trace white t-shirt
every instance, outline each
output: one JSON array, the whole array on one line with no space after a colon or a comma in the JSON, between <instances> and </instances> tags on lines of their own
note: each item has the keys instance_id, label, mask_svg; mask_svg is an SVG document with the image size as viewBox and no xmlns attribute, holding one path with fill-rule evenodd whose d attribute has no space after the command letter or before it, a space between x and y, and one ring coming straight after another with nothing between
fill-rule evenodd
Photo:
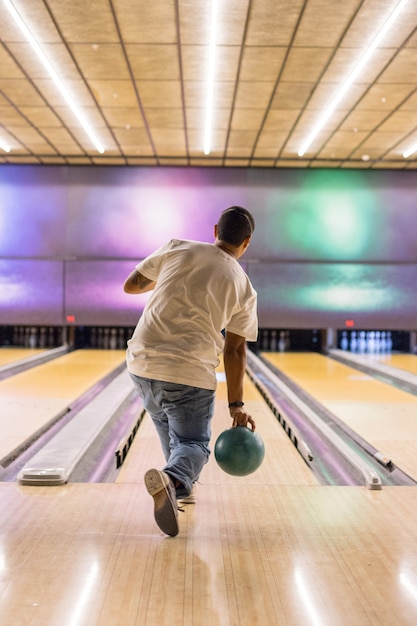
<instances>
[{"instance_id":1,"label":"white t-shirt","mask_svg":"<svg viewBox=\"0 0 417 626\"><path fill-rule=\"evenodd\" d=\"M215 372L224 344L222 330L226 330L252 341L257 340L257 296L248 277L236 259L212 244L181 240L172 240L138 264L136 270L156 283L127 348L127 364L129 372L143 377L210 389L216 389L216 377Z\"/></svg>"}]
</instances>

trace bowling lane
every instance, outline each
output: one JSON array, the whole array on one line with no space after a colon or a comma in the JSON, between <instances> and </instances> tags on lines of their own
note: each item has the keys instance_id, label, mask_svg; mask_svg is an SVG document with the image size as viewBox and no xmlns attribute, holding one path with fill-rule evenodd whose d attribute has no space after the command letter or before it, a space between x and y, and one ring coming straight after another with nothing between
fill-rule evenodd
<instances>
[{"instance_id":1,"label":"bowling lane","mask_svg":"<svg viewBox=\"0 0 417 626\"><path fill-rule=\"evenodd\" d=\"M208 486L257 485L318 485L316 479L297 451L250 379L246 376L244 397L246 406L256 421L257 429L265 444L265 460L259 469L252 474L244 477L236 477L225 474L217 465L212 454L200 477L201 489ZM151 467L161 467L165 464L156 433L150 418L146 413L117 479L117 483L142 483L145 471ZM219 367L217 374L218 380L218 387L216 398L215 412L212 424L211 448L213 452L215 441L220 433L231 426L231 420L227 404L227 392L223 368Z\"/></svg>"},{"instance_id":2,"label":"bowling lane","mask_svg":"<svg viewBox=\"0 0 417 626\"><path fill-rule=\"evenodd\" d=\"M9 365L13 364L18 361L31 357L39 355L46 352L45 348L39 349L27 348L5 347L0 348L0 368Z\"/></svg>"},{"instance_id":3,"label":"bowling lane","mask_svg":"<svg viewBox=\"0 0 417 626\"><path fill-rule=\"evenodd\" d=\"M349 351L330 349L329 356L347 365L358 369L368 374L384 379L394 385L397 385L405 391L416 394L417 390L417 356L410 354L365 354L353 353Z\"/></svg>"},{"instance_id":4,"label":"bowling lane","mask_svg":"<svg viewBox=\"0 0 417 626\"><path fill-rule=\"evenodd\" d=\"M125 350L77 350L4 380L0 382L0 402L1 406L0 431L0 461L14 450L20 447L38 431L45 427L54 417L65 411L71 403L125 361Z\"/></svg>"},{"instance_id":5,"label":"bowling lane","mask_svg":"<svg viewBox=\"0 0 417 626\"><path fill-rule=\"evenodd\" d=\"M373 354L368 355L361 355L361 360L371 365L374 362L382 364L397 369L403 370L406 372L417 375L417 355L409 354Z\"/></svg>"},{"instance_id":6,"label":"bowling lane","mask_svg":"<svg viewBox=\"0 0 417 626\"><path fill-rule=\"evenodd\" d=\"M262 353L264 357L367 441L417 481L417 397L389 385L350 367L317 353Z\"/></svg>"}]
</instances>

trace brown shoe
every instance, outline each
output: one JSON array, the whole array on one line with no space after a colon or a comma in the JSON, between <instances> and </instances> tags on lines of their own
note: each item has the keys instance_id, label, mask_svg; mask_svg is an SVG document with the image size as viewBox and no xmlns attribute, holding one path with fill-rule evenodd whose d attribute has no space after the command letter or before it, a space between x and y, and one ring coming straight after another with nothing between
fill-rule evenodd
<instances>
[{"instance_id":1,"label":"brown shoe","mask_svg":"<svg viewBox=\"0 0 417 626\"><path fill-rule=\"evenodd\" d=\"M155 469L151 469L146 472L144 477L145 485L149 494L154 498L154 514L155 520L160 529L166 534L171 536L175 536L179 533L178 520L178 513L175 488L169 475L162 471Z\"/></svg>"},{"instance_id":2,"label":"brown shoe","mask_svg":"<svg viewBox=\"0 0 417 626\"><path fill-rule=\"evenodd\" d=\"M193 484L193 486L192 490L188 496L185 496L177 498L178 502L182 505L185 504L195 504L196 500L196 484Z\"/></svg>"}]
</instances>

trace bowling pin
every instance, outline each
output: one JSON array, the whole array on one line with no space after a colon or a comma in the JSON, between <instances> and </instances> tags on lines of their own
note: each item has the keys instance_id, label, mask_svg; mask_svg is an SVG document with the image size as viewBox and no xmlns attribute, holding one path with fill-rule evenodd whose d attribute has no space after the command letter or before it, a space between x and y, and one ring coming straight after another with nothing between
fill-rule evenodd
<instances>
[{"instance_id":1,"label":"bowling pin","mask_svg":"<svg viewBox=\"0 0 417 626\"><path fill-rule=\"evenodd\" d=\"M46 327L41 327L40 332L39 346L42 348L45 348L46 346Z\"/></svg>"},{"instance_id":2,"label":"bowling pin","mask_svg":"<svg viewBox=\"0 0 417 626\"><path fill-rule=\"evenodd\" d=\"M374 331L369 331L367 334L367 352L371 354L373 354L375 351L375 338Z\"/></svg>"},{"instance_id":3,"label":"bowling pin","mask_svg":"<svg viewBox=\"0 0 417 626\"><path fill-rule=\"evenodd\" d=\"M375 331L375 352L376 354L380 353L380 342L381 340L380 335L380 331Z\"/></svg>"},{"instance_id":4,"label":"bowling pin","mask_svg":"<svg viewBox=\"0 0 417 626\"><path fill-rule=\"evenodd\" d=\"M34 327L32 327L30 331L29 340L29 346L31 349L36 348L37 342L36 328Z\"/></svg>"},{"instance_id":5,"label":"bowling pin","mask_svg":"<svg viewBox=\"0 0 417 626\"><path fill-rule=\"evenodd\" d=\"M125 339L124 330L123 328L119 328L118 337L118 348L121 349L125 349L126 347L126 343Z\"/></svg>"},{"instance_id":6,"label":"bowling pin","mask_svg":"<svg viewBox=\"0 0 417 626\"><path fill-rule=\"evenodd\" d=\"M386 340L386 335L385 331L383 331L381 332L380 343L380 351L381 353L385 353L387 349Z\"/></svg>"},{"instance_id":7,"label":"bowling pin","mask_svg":"<svg viewBox=\"0 0 417 626\"><path fill-rule=\"evenodd\" d=\"M112 328L110 332L109 346L111 350L113 350L117 349L117 340L116 329L114 328Z\"/></svg>"},{"instance_id":8,"label":"bowling pin","mask_svg":"<svg viewBox=\"0 0 417 626\"><path fill-rule=\"evenodd\" d=\"M291 344L290 335L290 331L286 331L285 334L285 350L288 351L289 351Z\"/></svg>"},{"instance_id":9,"label":"bowling pin","mask_svg":"<svg viewBox=\"0 0 417 626\"><path fill-rule=\"evenodd\" d=\"M364 354L366 351L366 336L365 331L360 331L359 335L358 346L357 345L359 354Z\"/></svg>"},{"instance_id":10,"label":"bowling pin","mask_svg":"<svg viewBox=\"0 0 417 626\"><path fill-rule=\"evenodd\" d=\"M354 353L357 349L357 345L358 343L357 338L356 331L352 331L351 335L350 344L350 351Z\"/></svg>"}]
</instances>

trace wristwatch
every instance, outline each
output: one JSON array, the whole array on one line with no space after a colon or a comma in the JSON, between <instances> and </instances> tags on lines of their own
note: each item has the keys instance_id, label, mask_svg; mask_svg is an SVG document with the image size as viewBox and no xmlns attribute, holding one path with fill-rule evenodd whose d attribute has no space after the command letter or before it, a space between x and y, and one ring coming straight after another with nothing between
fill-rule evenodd
<instances>
[{"instance_id":1,"label":"wristwatch","mask_svg":"<svg viewBox=\"0 0 417 626\"><path fill-rule=\"evenodd\" d=\"M234 407L240 407L244 406L244 402L240 401L236 401L228 404L228 406L229 408Z\"/></svg>"}]
</instances>

